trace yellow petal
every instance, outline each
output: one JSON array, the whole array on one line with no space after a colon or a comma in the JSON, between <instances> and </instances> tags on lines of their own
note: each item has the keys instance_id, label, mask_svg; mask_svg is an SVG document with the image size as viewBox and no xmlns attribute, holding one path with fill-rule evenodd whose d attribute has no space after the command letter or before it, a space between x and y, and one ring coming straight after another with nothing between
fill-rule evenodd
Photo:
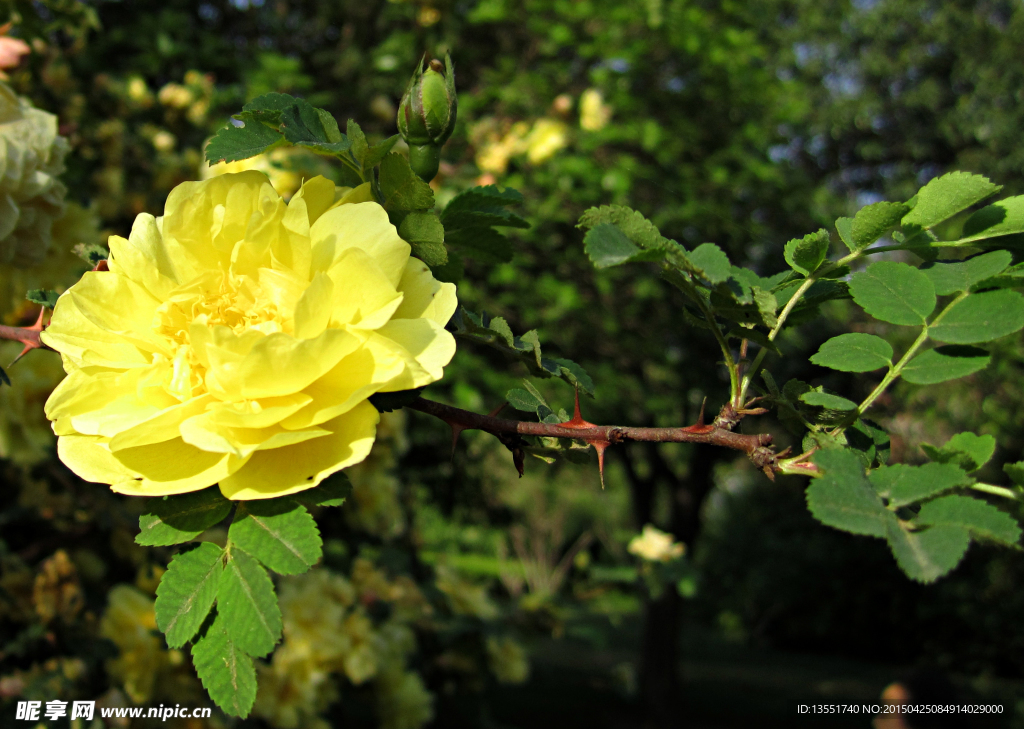
<instances>
[{"instance_id":1,"label":"yellow petal","mask_svg":"<svg viewBox=\"0 0 1024 729\"><path fill-rule=\"evenodd\" d=\"M312 399L306 407L282 421L283 427L291 429L304 428L330 420L349 411L403 372L406 366L405 359L392 350L381 347L363 346L343 359L329 372L302 391Z\"/></svg>"},{"instance_id":2,"label":"yellow petal","mask_svg":"<svg viewBox=\"0 0 1024 729\"><path fill-rule=\"evenodd\" d=\"M108 272L86 272L77 284L71 287L67 295L73 299L80 312L99 328L115 334L121 339L129 341L145 351L169 354L165 342L152 330L153 319L159 303L145 288L123 276Z\"/></svg>"},{"instance_id":3,"label":"yellow petal","mask_svg":"<svg viewBox=\"0 0 1024 729\"><path fill-rule=\"evenodd\" d=\"M110 253L108 259L108 270L118 275L124 276L143 286L158 300L163 301L176 286L176 282L161 272L157 261L139 246L120 236L109 236L108 243ZM140 220L144 216L140 215L132 228L141 227ZM160 238L153 223L153 233ZM153 216L146 216L151 222Z\"/></svg>"},{"instance_id":4,"label":"yellow petal","mask_svg":"<svg viewBox=\"0 0 1024 729\"><path fill-rule=\"evenodd\" d=\"M401 346L423 369L433 381L441 379L443 372L443 367L449 363L454 355L456 348L454 337L434 321L427 319L396 319L377 330L377 334L390 340ZM422 382L414 385L416 388L429 382Z\"/></svg>"},{"instance_id":5,"label":"yellow petal","mask_svg":"<svg viewBox=\"0 0 1024 729\"><path fill-rule=\"evenodd\" d=\"M341 358L355 350L360 344L359 338L345 331L328 329L316 338L303 340L281 333L271 334L257 342L243 360L238 370L241 383L241 394L244 398L253 399L292 394L300 391L334 367Z\"/></svg>"},{"instance_id":6,"label":"yellow petal","mask_svg":"<svg viewBox=\"0 0 1024 729\"><path fill-rule=\"evenodd\" d=\"M330 474L361 461L370 453L380 415L368 402L363 402L346 414L321 425L330 435L282 448L256 452L244 466L220 481L221 492L228 498L240 500L270 498L286 495L314 487Z\"/></svg>"},{"instance_id":7,"label":"yellow petal","mask_svg":"<svg viewBox=\"0 0 1024 729\"><path fill-rule=\"evenodd\" d=\"M124 449L112 455L127 469L137 474L135 481L115 483L112 487L115 491L133 495L166 495L190 492L213 485L244 465L246 460L227 454L206 452L184 442L181 437L164 442Z\"/></svg>"},{"instance_id":8,"label":"yellow petal","mask_svg":"<svg viewBox=\"0 0 1024 729\"><path fill-rule=\"evenodd\" d=\"M232 427L263 428L277 424L309 404L313 400L307 393L298 393L285 396L238 402L217 402L208 409L211 422Z\"/></svg>"},{"instance_id":9,"label":"yellow petal","mask_svg":"<svg viewBox=\"0 0 1024 729\"><path fill-rule=\"evenodd\" d=\"M334 182L319 175L306 181L292 199L293 200L297 197L304 200L310 226L329 208L334 204L336 188ZM364 183L368 188L370 183Z\"/></svg>"},{"instance_id":10,"label":"yellow petal","mask_svg":"<svg viewBox=\"0 0 1024 729\"><path fill-rule=\"evenodd\" d=\"M164 409L152 417L112 437L109 444L110 451L114 452L127 448L164 442L181 436L180 426L183 421L205 411L208 406L216 402L215 398L208 393L185 402Z\"/></svg>"},{"instance_id":11,"label":"yellow petal","mask_svg":"<svg viewBox=\"0 0 1024 729\"><path fill-rule=\"evenodd\" d=\"M375 202L370 181L361 184L354 188L348 190L336 201L332 207L340 205L351 204L366 202Z\"/></svg>"},{"instance_id":12,"label":"yellow petal","mask_svg":"<svg viewBox=\"0 0 1024 729\"><path fill-rule=\"evenodd\" d=\"M400 282L411 247L399 237L385 210L374 201L335 207L323 214L311 227L310 236L312 243L312 271L328 271L334 266L346 249L355 248L365 251L377 264L394 287Z\"/></svg>"},{"instance_id":13,"label":"yellow petal","mask_svg":"<svg viewBox=\"0 0 1024 729\"><path fill-rule=\"evenodd\" d=\"M83 314L72 296L64 295L57 300L50 326L40 334L43 343L59 351L77 365L82 366L90 364L121 368L149 366L153 356L125 339L98 326Z\"/></svg>"},{"instance_id":14,"label":"yellow petal","mask_svg":"<svg viewBox=\"0 0 1024 729\"><path fill-rule=\"evenodd\" d=\"M308 287L302 294L295 308L294 323L294 336L301 339L307 339L315 337L324 331L331 319L334 285L330 277L323 273L317 273Z\"/></svg>"},{"instance_id":15,"label":"yellow petal","mask_svg":"<svg viewBox=\"0 0 1024 729\"><path fill-rule=\"evenodd\" d=\"M374 260L362 249L352 248L344 251L328 272L333 284L333 301L331 305L331 324L340 328L350 323L363 329L376 329L388 321L401 303L402 296Z\"/></svg>"},{"instance_id":16,"label":"yellow petal","mask_svg":"<svg viewBox=\"0 0 1024 729\"><path fill-rule=\"evenodd\" d=\"M257 450L282 447L329 435L329 431L317 428L310 428L302 430L285 430L279 425L273 425L265 428L233 427L216 422L208 412L185 420L180 427L183 441L204 451L231 454L240 458L245 458Z\"/></svg>"},{"instance_id":17,"label":"yellow petal","mask_svg":"<svg viewBox=\"0 0 1024 729\"><path fill-rule=\"evenodd\" d=\"M457 307L456 288L454 284L437 282L424 262L410 256L398 288L404 295L403 302L393 315L393 319L404 319L427 318L431 319L443 327L447 324Z\"/></svg>"},{"instance_id":18,"label":"yellow petal","mask_svg":"<svg viewBox=\"0 0 1024 729\"><path fill-rule=\"evenodd\" d=\"M133 480L137 475L118 461L105 446L106 438L82 435L69 435L58 438L57 448L59 459L77 475L86 481L111 484Z\"/></svg>"}]
</instances>

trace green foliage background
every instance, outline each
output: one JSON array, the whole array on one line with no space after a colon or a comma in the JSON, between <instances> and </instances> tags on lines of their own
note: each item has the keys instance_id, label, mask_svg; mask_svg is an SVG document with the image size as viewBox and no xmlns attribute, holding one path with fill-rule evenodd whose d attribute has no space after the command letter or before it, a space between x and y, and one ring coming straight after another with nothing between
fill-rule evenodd
<instances>
[{"instance_id":1,"label":"green foliage background","mask_svg":"<svg viewBox=\"0 0 1024 729\"><path fill-rule=\"evenodd\" d=\"M4 2L35 49L11 75L12 84L58 118L72 146L65 178L70 198L95 209L106 232L126 234L137 212L157 212L174 184L199 176L203 144L246 101L271 90L291 93L360 123L373 143L392 135L399 94L420 54L452 52L458 73L459 123L442 156L439 203L476 184L498 183L520 189L529 230L512 230L513 262L470 261L458 287L463 304L505 318L515 333L536 329L548 356L566 356L584 365L598 386L583 415L592 422L666 426L692 422L704 398L720 404L728 391L710 334L681 324L683 299L639 266L594 272L575 224L585 209L610 203L632 206L689 248L713 240L737 263L776 272L784 243L878 200L904 200L930 179L953 168L984 174L1013 194L1024 191L1020 47L1024 10L1011 2L758 2L483 0L478 2L274 1L126 3ZM662 726L681 714L712 726L726 718L690 688L687 708L668 704L656 678L682 659L692 668L729 649L736 664L755 666L765 650L855 659L893 669L850 668L866 701L907 665L931 665L953 673L963 693L1007 705L1022 677L1021 553L974 548L957 571L933 587L908 583L879 542L837 534L809 519L798 478L767 485L756 471L706 447L635 445L611 451L604 492L592 467L528 461L526 478L516 480L507 451L484 435L467 433L453 462L447 460L448 434L439 424L407 412L392 459L353 477L352 503L320 515L326 566L360 585L356 567L415 580L440 619L391 619L399 599L370 599L361 615L376 626L414 626L418 649L379 663L420 675L438 726L517 725L540 720L522 707L541 700L551 679L564 688L558 705L598 727L615 716L634 726L644 712ZM120 690L134 700L205 700L172 658L151 661L166 690L132 692L100 627L112 586L134 582L144 593L171 553L132 546L140 505L76 482L52 459L29 470L4 464L2 674L21 680L20 696L92 698ZM882 405L895 461L924 461L920 443L941 443L962 429L996 436L996 456L980 475L994 481L1024 448L1019 375L1024 357L1017 334L998 343L992 368L938 389L899 384ZM419 727L427 714L393 717L381 706L390 679L382 668L371 692L355 668L344 668L334 690L307 701L295 721ZM464 347L430 396L483 413L524 377L486 348ZM786 350L798 353L775 373L864 397L871 389L862 378L805 364L823 341L869 322L850 302L833 302L829 326L787 333ZM654 575L626 551L626 543L648 522L676 535L689 549L685 574ZM48 592L73 583L84 605L59 618L40 611ZM535 680L508 689L510 654L520 643L531 647ZM599 91L610 115L605 124L580 125L580 104L586 91ZM535 383L553 410L572 408L568 389L551 381ZM562 138L551 155L537 154L545 124ZM792 679L793 702L813 697L812 682ZM710 689L735 697L748 689L724 679ZM259 721L289 727L287 712L269 712ZM287 160L308 176L321 170L313 160ZM754 716L792 718L765 701Z\"/></svg>"}]
</instances>

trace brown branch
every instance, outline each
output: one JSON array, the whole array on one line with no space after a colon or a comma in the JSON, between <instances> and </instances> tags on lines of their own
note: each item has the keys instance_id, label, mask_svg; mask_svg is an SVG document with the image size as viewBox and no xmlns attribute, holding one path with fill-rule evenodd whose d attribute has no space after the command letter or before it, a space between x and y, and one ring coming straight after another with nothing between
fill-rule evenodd
<instances>
[{"instance_id":1,"label":"brown branch","mask_svg":"<svg viewBox=\"0 0 1024 729\"><path fill-rule=\"evenodd\" d=\"M771 434L742 434L714 426L696 426L673 428L660 428L620 426L566 427L562 425L519 421L478 414L433 401L419 398L406 407L437 417L450 425L466 429L482 430L497 436L515 435L553 437L592 441L603 441L612 444L630 441L704 443L741 451L750 456L763 453L772 442Z\"/></svg>"},{"instance_id":2,"label":"brown branch","mask_svg":"<svg viewBox=\"0 0 1024 729\"><path fill-rule=\"evenodd\" d=\"M43 346L40 340L40 332L31 328L0 325L0 339L6 340L19 341L26 344L31 342L37 347Z\"/></svg>"}]
</instances>

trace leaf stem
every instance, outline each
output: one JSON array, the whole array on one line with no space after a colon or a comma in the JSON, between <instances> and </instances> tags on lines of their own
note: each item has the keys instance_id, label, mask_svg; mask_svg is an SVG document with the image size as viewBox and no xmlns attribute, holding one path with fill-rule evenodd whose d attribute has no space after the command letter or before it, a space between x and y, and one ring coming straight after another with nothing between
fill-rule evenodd
<instances>
[{"instance_id":1,"label":"leaf stem","mask_svg":"<svg viewBox=\"0 0 1024 729\"><path fill-rule=\"evenodd\" d=\"M937 325L953 307L967 296L967 292L963 292L951 301L935 318L931 323L926 323L917 338L896 365L892 366L882 380L876 387L858 407L857 414L863 414L888 387L901 375L902 371L915 355L922 345L927 341L930 327ZM833 430L833 434L839 434L846 426L840 426Z\"/></svg>"},{"instance_id":2,"label":"leaf stem","mask_svg":"<svg viewBox=\"0 0 1024 729\"><path fill-rule=\"evenodd\" d=\"M1004 487L983 483L976 483L971 485L972 489L986 493L1014 500L1021 500L1021 496L1020 492Z\"/></svg>"}]
</instances>

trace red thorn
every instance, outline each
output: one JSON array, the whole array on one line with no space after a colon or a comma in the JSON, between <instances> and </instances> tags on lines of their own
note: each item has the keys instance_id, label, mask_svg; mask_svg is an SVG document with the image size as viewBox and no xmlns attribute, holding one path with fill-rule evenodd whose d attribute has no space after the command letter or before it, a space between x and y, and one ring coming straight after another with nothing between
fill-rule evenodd
<instances>
[{"instance_id":1,"label":"red thorn","mask_svg":"<svg viewBox=\"0 0 1024 729\"><path fill-rule=\"evenodd\" d=\"M30 351L36 348L40 348L44 346L42 343L31 339L16 339L25 345L21 353L12 361L10 366L16 363ZM41 332L44 328L43 323L46 307L41 307L39 314L34 324L23 329L30 331L34 331Z\"/></svg>"},{"instance_id":2,"label":"red thorn","mask_svg":"<svg viewBox=\"0 0 1024 729\"><path fill-rule=\"evenodd\" d=\"M605 451L610 444L610 441L593 441L591 443L597 452L599 463L599 471L602 488L603 490L605 488L604 475L604 459Z\"/></svg>"},{"instance_id":3,"label":"red thorn","mask_svg":"<svg viewBox=\"0 0 1024 729\"><path fill-rule=\"evenodd\" d=\"M512 448L512 453L514 465L518 472L520 478L524 477L525 463L525 453L523 449L519 447Z\"/></svg>"},{"instance_id":4,"label":"red thorn","mask_svg":"<svg viewBox=\"0 0 1024 729\"><path fill-rule=\"evenodd\" d=\"M695 425L698 427L704 426L704 421L706 401L707 398L705 397L702 402L700 412L697 421Z\"/></svg>"},{"instance_id":5,"label":"red thorn","mask_svg":"<svg viewBox=\"0 0 1024 729\"><path fill-rule=\"evenodd\" d=\"M586 429L598 427L594 424L584 420L581 415L578 392L578 388L575 389L574 414L572 419L558 424L561 427L577 429Z\"/></svg>"},{"instance_id":6,"label":"red thorn","mask_svg":"<svg viewBox=\"0 0 1024 729\"><path fill-rule=\"evenodd\" d=\"M459 437L461 433L465 428L461 425L454 423L449 423L452 431L451 454L451 460L454 461L455 452Z\"/></svg>"},{"instance_id":7,"label":"red thorn","mask_svg":"<svg viewBox=\"0 0 1024 729\"><path fill-rule=\"evenodd\" d=\"M108 263L106 259L101 259L103 260L98 261L92 271L97 272L109 271Z\"/></svg>"}]
</instances>

